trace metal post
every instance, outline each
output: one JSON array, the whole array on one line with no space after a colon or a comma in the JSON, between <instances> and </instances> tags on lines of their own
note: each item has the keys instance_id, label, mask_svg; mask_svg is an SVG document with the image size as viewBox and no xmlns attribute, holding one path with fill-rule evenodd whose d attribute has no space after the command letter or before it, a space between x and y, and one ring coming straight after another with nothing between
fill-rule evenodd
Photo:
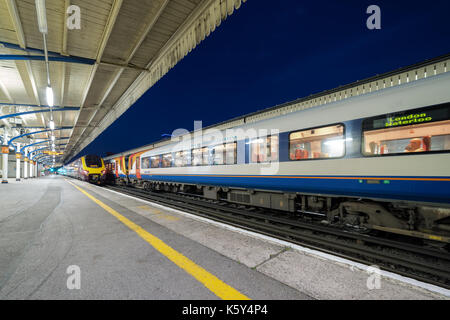
<instances>
[{"instance_id":1,"label":"metal post","mask_svg":"<svg viewBox=\"0 0 450 320\"><path fill-rule=\"evenodd\" d=\"M19 151L20 149L20 143L17 143L17 149L18 151L16 153L16 181L20 181L20 169L21 155Z\"/></svg>"},{"instance_id":2,"label":"metal post","mask_svg":"<svg viewBox=\"0 0 450 320\"><path fill-rule=\"evenodd\" d=\"M8 183L8 161L9 147L8 145L5 145L1 146L1 151L3 160L2 171L2 183Z\"/></svg>"},{"instance_id":3,"label":"metal post","mask_svg":"<svg viewBox=\"0 0 450 320\"><path fill-rule=\"evenodd\" d=\"M24 179L27 179L28 175L28 160L27 153L25 153L24 162Z\"/></svg>"},{"instance_id":4,"label":"metal post","mask_svg":"<svg viewBox=\"0 0 450 320\"><path fill-rule=\"evenodd\" d=\"M29 174L29 178L33 178L33 162L30 158L29 163L29 171L30 169Z\"/></svg>"}]
</instances>

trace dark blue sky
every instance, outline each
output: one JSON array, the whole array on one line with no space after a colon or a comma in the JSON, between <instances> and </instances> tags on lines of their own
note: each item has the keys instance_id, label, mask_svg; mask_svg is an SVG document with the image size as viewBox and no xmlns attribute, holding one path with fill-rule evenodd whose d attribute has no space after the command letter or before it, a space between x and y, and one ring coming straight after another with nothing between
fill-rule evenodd
<instances>
[{"instance_id":1,"label":"dark blue sky","mask_svg":"<svg viewBox=\"0 0 450 320\"><path fill-rule=\"evenodd\" d=\"M294 0L249 0L136 102L133 106L78 155L93 153L104 156L106 152L119 152L160 140L163 133L169 133L178 128L193 130L193 120L202 120L205 126L322 91L396 69L450 52L450 0L413 1L399 0L366 1L362 0L333 1L327 0L306 1ZM366 26L366 9L371 3L381 6L382 30L368 30Z\"/></svg>"}]
</instances>

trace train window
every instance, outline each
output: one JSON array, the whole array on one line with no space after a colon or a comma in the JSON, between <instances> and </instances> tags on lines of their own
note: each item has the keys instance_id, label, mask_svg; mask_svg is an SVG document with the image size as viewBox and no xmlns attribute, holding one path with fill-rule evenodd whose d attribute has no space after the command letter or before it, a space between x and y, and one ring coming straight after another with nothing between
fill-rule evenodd
<instances>
[{"instance_id":1,"label":"train window","mask_svg":"<svg viewBox=\"0 0 450 320\"><path fill-rule=\"evenodd\" d=\"M150 157L144 157L146 158L142 158L142 160L141 169L146 169L150 168Z\"/></svg>"},{"instance_id":2,"label":"train window","mask_svg":"<svg viewBox=\"0 0 450 320\"><path fill-rule=\"evenodd\" d=\"M278 160L279 136L269 136L267 137L262 137L255 139L251 140L250 146L251 162L254 163L277 161Z\"/></svg>"},{"instance_id":3,"label":"train window","mask_svg":"<svg viewBox=\"0 0 450 320\"><path fill-rule=\"evenodd\" d=\"M234 143L229 143L225 144L225 164L229 165L238 163L237 162L237 146L236 142L232 142Z\"/></svg>"},{"instance_id":4,"label":"train window","mask_svg":"<svg viewBox=\"0 0 450 320\"><path fill-rule=\"evenodd\" d=\"M173 158L171 153L167 153L169 154L164 154L162 157L162 166L163 168L172 167L172 160Z\"/></svg>"},{"instance_id":5,"label":"train window","mask_svg":"<svg viewBox=\"0 0 450 320\"><path fill-rule=\"evenodd\" d=\"M186 151L179 151L175 153L175 166L178 167L184 167L189 165L189 160L190 152Z\"/></svg>"},{"instance_id":6,"label":"train window","mask_svg":"<svg viewBox=\"0 0 450 320\"><path fill-rule=\"evenodd\" d=\"M129 160L130 156L126 156L124 159L124 172L128 169L127 165L129 164Z\"/></svg>"},{"instance_id":7,"label":"train window","mask_svg":"<svg viewBox=\"0 0 450 320\"><path fill-rule=\"evenodd\" d=\"M211 151L212 161L213 165L223 165L224 163L224 145L222 144L220 145L214 146Z\"/></svg>"},{"instance_id":8,"label":"train window","mask_svg":"<svg viewBox=\"0 0 450 320\"><path fill-rule=\"evenodd\" d=\"M107 169L111 171L115 170L115 162L109 162L107 165Z\"/></svg>"},{"instance_id":9,"label":"train window","mask_svg":"<svg viewBox=\"0 0 450 320\"><path fill-rule=\"evenodd\" d=\"M339 124L330 126L322 127L299 131L291 133L289 137L290 151L290 160L324 159L327 158L338 158L344 156L345 152L344 125Z\"/></svg>"},{"instance_id":10,"label":"train window","mask_svg":"<svg viewBox=\"0 0 450 320\"><path fill-rule=\"evenodd\" d=\"M208 165L209 163L209 154L207 146L202 148L193 149L192 152L192 165L195 166L199 166Z\"/></svg>"},{"instance_id":11,"label":"train window","mask_svg":"<svg viewBox=\"0 0 450 320\"><path fill-rule=\"evenodd\" d=\"M237 155L237 151L236 142L232 142L234 143L221 144L213 147L211 153L212 151L212 157L213 165L236 164Z\"/></svg>"},{"instance_id":12,"label":"train window","mask_svg":"<svg viewBox=\"0 0 450 320\"><path fill-rule=\"evenodd\" d=\"M366 156L379 156L397 154L421 153L450 150L450 104L430 108L411 110L406 112L396 113L368 119L363 121L363 134L362 153Z\"/></svg>"},{"instance_id":13,"label":"train window","mask_svg":"<svg viewBox=\"0 0 450 320\"><path fill-rule=\"evenodd\" d=\"M161 160L160 162L160 156L158 155L159 156L154 156L150 157L151 164L151 168L159 168Z\"/></svg>"}]
</instances>

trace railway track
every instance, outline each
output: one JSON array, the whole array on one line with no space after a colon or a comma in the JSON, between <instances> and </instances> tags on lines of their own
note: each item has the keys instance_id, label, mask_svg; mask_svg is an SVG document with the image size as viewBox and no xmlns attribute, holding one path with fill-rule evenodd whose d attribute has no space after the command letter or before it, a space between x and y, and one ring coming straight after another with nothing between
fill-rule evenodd
<instances>
[{"instance_id":1,"label":"railway track","mask_svg":"<svg viewBox=\"0 0 450 320\"><path fill-rule=\"evenodd\" d=\"M384 270L389 271L448 289L450 289L450 253L443 249L426 247L422 245L389 238L389 234L380 233L376 236L352 232L343 228L330 227L304 218L299 215L290 215L263 209L233 204L223 201L215 201L192 195L161 192L149 192L129 186L107 186L107 188L143 199L231 225L253 231L337 256L369 265L376 265Z\"/></svg>"}]
</instances>

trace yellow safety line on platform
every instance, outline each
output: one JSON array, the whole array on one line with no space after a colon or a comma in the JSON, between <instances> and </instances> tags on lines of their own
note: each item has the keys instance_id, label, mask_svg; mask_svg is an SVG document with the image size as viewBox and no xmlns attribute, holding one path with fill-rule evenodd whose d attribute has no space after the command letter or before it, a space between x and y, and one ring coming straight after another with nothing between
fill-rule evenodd
<instances>
[{"instance_id":1,"label":"yellow safety line on platform","mask_svg":"<svg viewBox=\"0 0 450 320\"><path fill-rule=\"evenodd\" d=\"M89 198L132 230L136 232L138 235L152 246L171 261L195 278L216 295L222 299L227 300L250 300L249 298L230 286L195 263L191 260L175 250L158 238L148 232L110 207L94 197L80 187L67 180L65 180Z\"/></svg>"}]
</instances>

